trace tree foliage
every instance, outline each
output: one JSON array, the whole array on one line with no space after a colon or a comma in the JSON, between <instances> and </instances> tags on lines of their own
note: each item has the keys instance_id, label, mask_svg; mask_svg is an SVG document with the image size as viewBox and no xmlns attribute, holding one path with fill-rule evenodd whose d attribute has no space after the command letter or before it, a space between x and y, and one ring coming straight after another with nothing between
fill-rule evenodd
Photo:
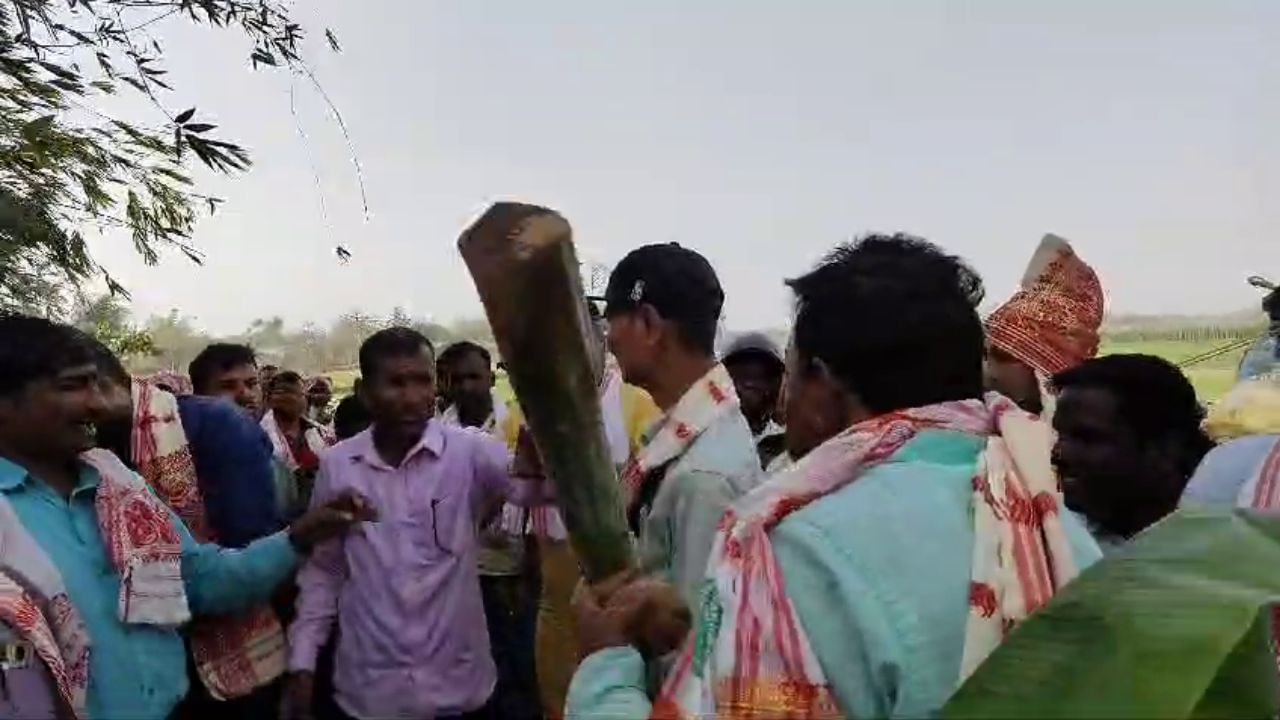
<instances>
[{"instance_id":1,"label":"tree foliage","mask_svg":"<svg viewBox=\"0 0 1280 720\"><path fill-rule=\"evenodd\" d=\"M79 301L73 320L74 325L93 336L124 360L154 355L157 350L152 336L144 329L134 326L129 309L115 296L105 294L94 298L83 298Z\"/></svg>"},{"instance_id":2,"label":"tree foliage","mask_svg":"<svg viewBox=\"0 0 1280 720\"><path fill-rule=\"evenodd\" d=\"M413 315L402 308L395 308L390 314L382 315L356 310L344 314L326 326L312 323L290 328L280 317L255 319L242 333L217 338L201 330L195 320L174 309L164 316L153 316L139 328L151 340L153 351L126 357L130 369L140 372L168 369L184 371L201 349L215 340L243 343L253 347L263 361L304 373L312 373L353 368L357 365L359 345L377 330L396 325L414 328L430 339L438 349L458 340L468 339L493 348L494 344L491 330L483 319L461 319L447 326ZM87 318L111 317L110 327L132 327L128 313L113 314L124 307L116 298L100 299L110 310L100 307L91 313L81 313L81 326L86 328Z\"/></svg>"},{"instance_id":3,"label":"tree foliage","mask_svg":"<svg viewBox=\"0 0 1280 720\"><path fill-rule=\"evenodd\" d=\"M122 228L146 263L154 264L165 250L177 250L199 264L203 255L190 241L197 218L216 209L220 199L198 192L190 172L193 161L216 172L235 173L250 167L249 152L219 134L190 101L179 101L167 78L162 45L150 34L156 24L171 18L237 31L249 41L248 61L254 66L304 68L298 54L304 31L291 17L286 3L276 0L0 0L0 308L38 310L48 288L80 284L100 274L114 294L125 291L91 255L83 230ZM139 93L154 109L152 123L136 122L114 117L102 110L106 97L120 92ZM326 30L328 47L340 49L335 35Z\"/></svg>"}]
</instances>

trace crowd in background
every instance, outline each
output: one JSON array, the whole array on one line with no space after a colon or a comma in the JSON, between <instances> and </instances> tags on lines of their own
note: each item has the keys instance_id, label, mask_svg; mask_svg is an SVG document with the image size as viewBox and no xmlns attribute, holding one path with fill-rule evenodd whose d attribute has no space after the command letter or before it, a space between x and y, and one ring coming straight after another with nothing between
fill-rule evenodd
<instances>
[{"instance_id":1,"label":"crowd in background","mask_svg":"<svg viewBox=\"0 0 1280 720\"><path fill-rule=\"evenodd\" d=\"M1276 294L1266 300L1274 335L1242 365L1240 390L1209 418L1181 370L1145 354L1097 357L1104 306L1103 284L1066 241L1049 235L1036 251L1020 289L984 321L977 315L983 281L964 261L917 237L870 236L835 249L809 273L788 283L796 299L792 336L785 350L758 332L715 341L725 294L709 262L675 243L638 248L615 267L603 297L583 298L592 320L591 365L600 400L603 439L613 461L642 573L588 587L518 399L496 392L498 367L488 348L466 340L438 350L414 329L395 327L374 333L360 348L360 379L350 395L336 399L332 381L265 364L243 345L211 344L182 372L133 377L106 347L73 328L32 317L0 315L0 717L278 717L688 717L751 710L755 716L858 717L931 715L1007 633L1084 569L1187 503L1264 508L1280 507L1280 367Z\"/></svg>"}]
</instances>

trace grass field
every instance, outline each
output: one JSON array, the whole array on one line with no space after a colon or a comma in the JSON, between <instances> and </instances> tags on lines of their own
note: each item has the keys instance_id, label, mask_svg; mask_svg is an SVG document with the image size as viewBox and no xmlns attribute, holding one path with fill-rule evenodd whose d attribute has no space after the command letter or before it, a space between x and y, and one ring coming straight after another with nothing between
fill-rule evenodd
<instances>
[{"instance_id":1,"label":"grass field","mask_svg":"<svg viewBox=\"0 0 1280 720\"><path fill-rule=\"evenodd\" d=\"M1202 401L1212 402L1222 397L1235 383L1236 375L1244 350L1240 350L1184 369ZM1104 341L1101 353L1106 354L1139 353L1159 356L1176 363L1212 350L1228 343L1224 342L1161 341L1115 342Z\"/></svg>"},{"instance_id":2,"label":"grass field","mask_svg":"<svg viewBox=\"0 0 1280 720\"><path fill-rule=\"evenodd\" d=\"M1186 369L1186 373L1196 388L1202 400L1208 402L1216 401L1232 387L1243 352L1243 349ZM1137 353L1156 355L1176 363L1212 350L1226 342L1166 341L1117 342L1103 340L1102 354ZM326 373L334 383L336 397L342 397L350 392L358 373L356 369L338 369ZM499 379L499 391L506 397L510 397L510 390L504 374Z\"/></svg>"}]
</instances>

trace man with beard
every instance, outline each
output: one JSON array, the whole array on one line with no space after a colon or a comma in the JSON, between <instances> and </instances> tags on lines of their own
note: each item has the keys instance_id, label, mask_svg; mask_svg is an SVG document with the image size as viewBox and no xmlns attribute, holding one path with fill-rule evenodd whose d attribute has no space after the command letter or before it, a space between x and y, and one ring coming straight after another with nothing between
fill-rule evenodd
<instances>
[{"instance_id":1,"label":"man with beard","mask_svg":"<svg viewBox=\"0 0 1280 720\"><path fill-rule=\"evenodd\" d=\"M402 717L488 717L495 680L477 571L477 529L483 518L511 492L506 445L482 433L446 425L435 417L435 356L429 340L410 328L396 327L376 332L363 343L359 352L363 401L373 420L371 428L333 447L322 457L312 501L314 506L347 489L360 490L381 513L380 521L363 526L362 531L319 547L297 577L300 590L297 617L290 629L290 700L294 714L308 714L312 703L317 655L336 626L335 699L342 715L357 718Z\"/></svg>"},{"instance_id":2,"label":"man with beard","mask_svg":"<svg viewBox=\"0 0 1280 720\"><path fill-rule=\"evenodd\" d=\"M741 403L741 409L753 434L762 467L767 467L784 449L784 428L775 418L782 381L784 365L782 356L776 345L764 333L746 333L736 338L723 353L722 362L732 378Z\"/></svg>"},{"instance_id":3,"label":"man with beard","mask_svg":"<svg viewBox=\"0 0 1280 720\"><path fill-rule=\"evenodd\" d=\"M1116 550L1134 536L1175 510L1188 480L1214 444L1200 428L1204 413L1192 386L1179 369L1163 359L1144 355L1113 355L1091 360L1052 379L1059 396L1053 425L1058 434L1052 457L1059 473L1067 506L1087 520L1103 551Z\"/></svg>"}]
</instances>

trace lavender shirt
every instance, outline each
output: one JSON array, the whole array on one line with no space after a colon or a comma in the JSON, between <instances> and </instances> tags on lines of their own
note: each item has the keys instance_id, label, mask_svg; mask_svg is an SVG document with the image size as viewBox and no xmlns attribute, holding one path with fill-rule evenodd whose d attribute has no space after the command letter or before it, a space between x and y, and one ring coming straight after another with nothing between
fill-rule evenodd
<instances>
[{"instance_id":1,"label":"lavender shirt","mask_svg":"<svg viewBox=\"0 0 1280 720\"><path fill-rule=\"evenodd\" d=\"M343 538L318 546L299 574L298 614L289 632L291 670L314 670L319 647L328 639L336 617L340 630L335 669L336 700L345 712L358 718L423 717L466 713L484 705L496 684L477 572L477 527L483 513L509 494L509 454L504 444L483 434L450 427L432 419L420 440L397 469L387 465L375 450L369 430L335 446L323 455L311 503L322 503L348 487L362 493L379 512L379 520L361 525Z\"/></svg>"}]
</instances>

